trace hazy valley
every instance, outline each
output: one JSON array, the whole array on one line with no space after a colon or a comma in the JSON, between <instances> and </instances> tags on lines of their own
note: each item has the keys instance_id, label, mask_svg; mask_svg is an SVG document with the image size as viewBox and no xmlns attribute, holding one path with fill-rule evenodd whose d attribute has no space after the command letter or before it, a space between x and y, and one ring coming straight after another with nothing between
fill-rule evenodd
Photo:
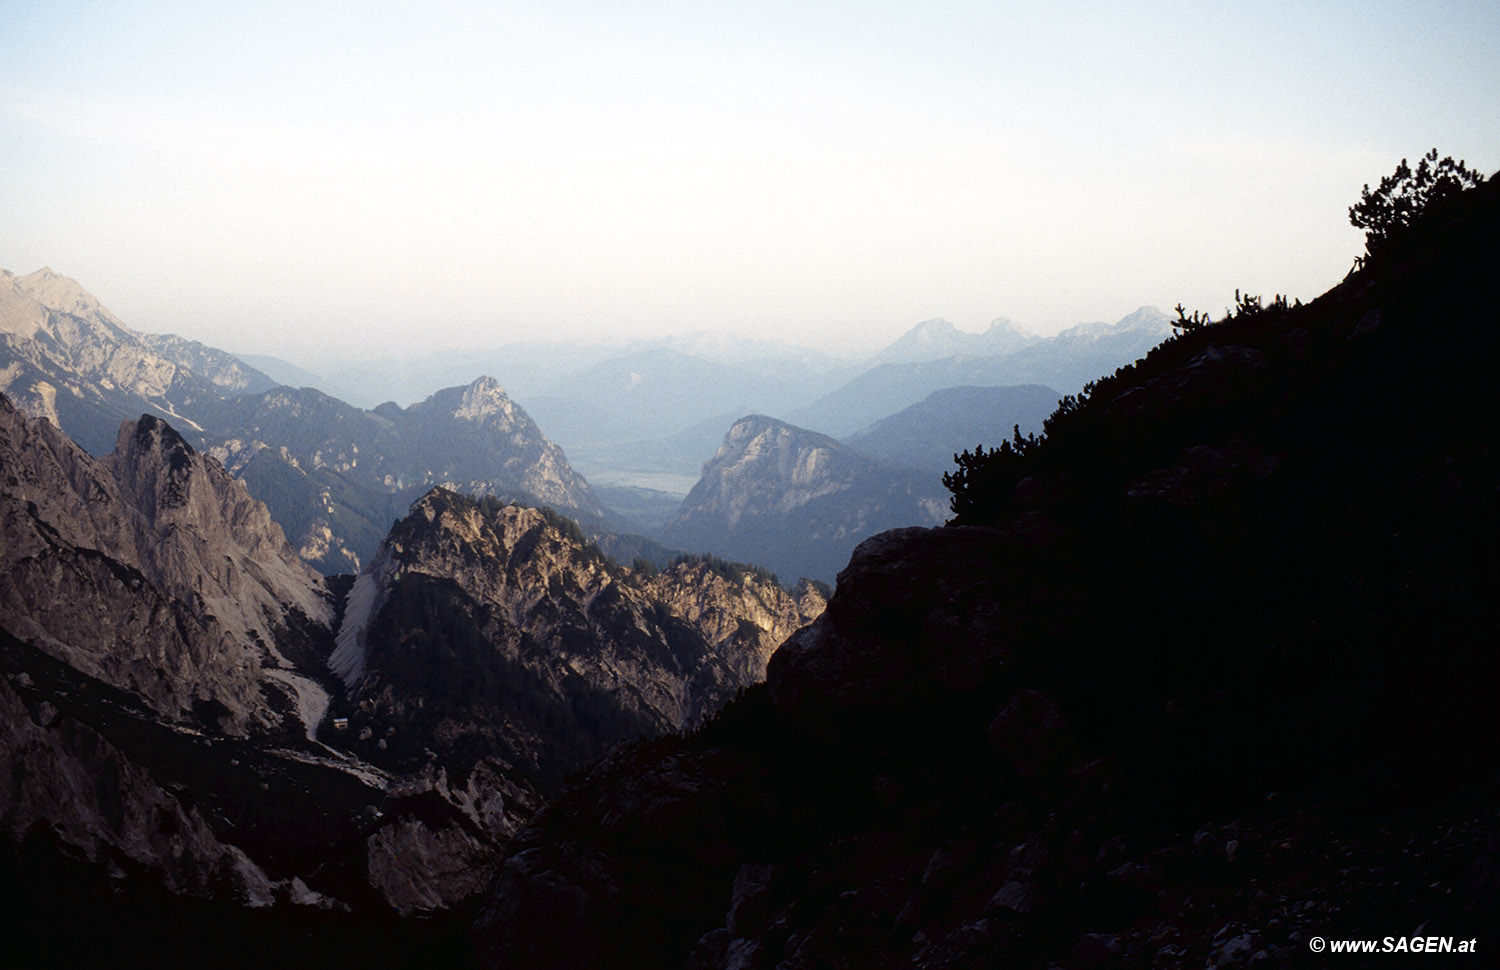
<instances>
[{"instance_id":1,"label":"hazy valley","mask_svg":"<svg viewBox=\"0 0 1500 970\"><path fill-rule=\"evenodd\" d=\"M279 964L740 967L1297 966L1312 934L1358 936L1377 919L1456 937L1500 921L1492 631L1500 478L1486 372L1498 334L1489 297L1500 236L1500 186L1446 192L1389 238L1371 236L1358 271L1308 304L1242 295L1220 321L1147 309L1040 338L1003 319L977 335L931 319L862 361L705 332L609 349L539 345L347 367L326 379L290 364L131 329L75 281L48 271L0 276L0 734L4 904L24 933L16 954L61 966L105 959L121 941L167 963ZM58 939L46 916L64 910L102 934Z\"/></svg>"}]
</instances>

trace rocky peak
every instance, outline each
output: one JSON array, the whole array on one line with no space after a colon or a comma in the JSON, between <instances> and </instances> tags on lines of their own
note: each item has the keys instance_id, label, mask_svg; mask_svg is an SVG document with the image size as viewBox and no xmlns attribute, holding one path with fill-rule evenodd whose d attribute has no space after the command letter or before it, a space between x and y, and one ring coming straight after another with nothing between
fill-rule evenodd
<instances>
[{"instance_id":1,"label":"rocky peak","mask_svg":"<svg viewBox=\"0 0 1500 970\"><path fill-rule=\"evenodd\" d=\"M463 388L453 415L457 419L479 422L500 414L508 421L514 413L514 405L498 381L488 376L482 376Z\"/></svg>"},{"instance_id":2,"label":"rocky peak","mask_svg":"<svg viewBox=\"0 0 1500 970\"><path fill-rule=\"evenodd\" d=\"M48 423L20 415L6 402L0 416L0 454L9 473L0 485L0 570L7 574L6 597L0 600L0 624L83 672L138 695L167 718L192 717L198 702L213 701L215 728L237 734L278 726L283 715L265 706L261 671L294 665L281 649L331 625L332 613L321 579L298 559L264 509L215 462L196 452L166 423L149 415L121 426L114 453L95 460Z\"/></svg>"},{"instance_id":3,"label":"rocky peak","mask_svg":"<svg viewBox=\"0 0 1500 970\"><path fill-rule=\"evenodd\" d=\"M130 333L122 322L106 309L98 299L86 290L74 279L56 273L45 267L32 273L14 278L18 288L45 307L67 315L77 317L106 327L122 336Z\"/></svg>"},{"instance_id":4,"label":"rocky peak","mask_svg":"<svg viewBox=\"0 0 1500 970\"><path fill-rule=\"evenodd\" d=\"M319 576L298 557L262 502L255 499L215 460L198 452L163 419L144 414L138 421L122 423L115 450L102 461L120 485L122 497L138 511L137 542L142 565L161 588L202 603L221 625L246 641L274 644L287 611L297 611L313 623L328 627L333 617Z\"/></svg>"},{"instance_id":5,"label":"rocky peak","mask_svg":"<svg viewBox=\"0 0 1500 970\"><path fill-rule=\"evenodd\" d=\"M862 460L855 453L830 437L762 415L752 415L740 419L731 426L713 459L705 466L703 480L718 479L721 483L730 478L748 474L767 476L788 486L817 487L821 480L833 474L837 467Z\"/></svg>"},{"instance_id":6,"label":"rocky peak","mask_svg":"<svg viewBox=\"0 0 1500 970\"><path fill-rule=\"evenodd\" d=\"M943 520L942 502L930 475L883 466L830 437L761 415L750 415L735 422L675 516L660 532L663 541L679 548L710 551L718 555L765 565L780 574L829 581L858 541L882 528L911 524L934 524Z\"/></svg>"},{"instance_id":7,"label":"rocky peak","mask_svg":"<svg viewBox=\"0 0 1500 970\"><path fill-rule=\"evenodd\" d=\"M781 638L812 618L822 601L814 589L793 597L753 570L686 562L647 576L619 567L585 540L575 524L547 510L465 497L440 487L422 496L394 528L352 588L331 665L351 690L350 726L370 740L354 747L361 756L400 776L439 772L466 780L467 792L452 801L470 820L451 847L425 850L459 859L474 878L433 890L448 902L481 886L495 842L507 836L575 771L620 741L689 727L764 675L765 661ZM411 903L404 889L390 897L397 906Z\"/></svg>"}]
</instances>

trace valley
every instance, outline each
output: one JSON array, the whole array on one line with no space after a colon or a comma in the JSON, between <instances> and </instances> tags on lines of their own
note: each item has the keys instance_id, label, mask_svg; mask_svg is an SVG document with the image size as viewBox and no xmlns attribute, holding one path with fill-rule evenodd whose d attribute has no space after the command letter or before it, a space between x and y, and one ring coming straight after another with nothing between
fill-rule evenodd
<instances>
[{"instance_id":1,"label":"valley","mask_svg":"<svg viewBox=\"0 0 1500 970\"><path fill-rule=\"evenodd\" d=\"M49 939L43 912L67 903L143 948L179 919L199 924L179 940L235 939L223 965L283 964L302 933L308 959L409 966L425 948L455 966L1290 966L1308 935L1344 925L1347 897L1389 920L1418 910L1455 935L1497 918L1490 600L1500 481L1483 369L1496 348L1488 295L1500 232L1500 191L1492 180L1444 198L1325 295L1307 304L1242 295L1221 321L1143 310L1041 339L1001 320L979 335L931 320L860 363L701 333L594 357L534 352L524 400L486 373L365 409L311 386L291 389L229 354L178 337L137 333L58 273L0 274L0 752L0 884L24 927L17 954L103 960L108 951ZM464 361L432 361L415 371L453 376Z\"/></svg>"}]
</instances>

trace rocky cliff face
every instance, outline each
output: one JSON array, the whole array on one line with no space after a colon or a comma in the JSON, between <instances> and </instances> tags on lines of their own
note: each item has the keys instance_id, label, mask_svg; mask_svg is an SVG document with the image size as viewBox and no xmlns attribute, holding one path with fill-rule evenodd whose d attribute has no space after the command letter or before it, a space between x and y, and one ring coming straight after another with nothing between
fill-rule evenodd
<instances>
[{"instance_id":1,"label":"rocky cliff face","mask_svg":"<svg viewBox=\"0 0 1500 970\"><path fill-rule=\"evenodd\" d=\"M0 270L0 389L27 413L46 417L95 455L111 448L120 419L144 413L167 417L191 428L200 428L188 415L201 404L219 397L213 384L155 352L74 281L45 269L20 277Z\"/></svg>"},{"instance_id":2,"label":"rocky cliff face","mask_svg":"<svg viewBox=\"0 0 1500 970\"><path fill-rule=\"evenodd\" d=\"M12 836L0 850L0 869L16 854L38 862L40 879L61 884L57 860L73 860L83 880L127 879L127 898L162 890L256 905L350 908L365 920L387 913L440 913L477 896L489 878L496 848L577 770L622 740L690 727L763 674L774 645L821 610L824 601L813 587L790 595L753 570L691 560L646 576L621 569L584 541L576 525L555 513L433 491L414 507L353 586L336 640L333 596L243 486L156 417L122 424L114 452L94 459L44 419L29 418L0 398L0 713L7 713L0 749L9 768L0 787L0 820ZM502 399L482 385L452 403L462 421L503 423Z\"/></svg>"},{"instance_id":3,"label":"rocky cliff face","mask_svg":"<svg viewBox=\"0 0 1500 970\"><path fill-rule=\"evenodd\" d=\"M162 421L149 416L120 426L117 448L102 460L91 457L44 419L27 418L0 395L0 672L0 706L5 712L0 744L7 767L0 794L6 856L40 852L49 873L60 858L81 864L87 879L105 874L126 886L236 898L253 904L330 901L298 878L313 875L310 847L322 844L323 866L344 899L359 891L360 878L327 863L328 840L342 838L368 797L361 775L309 739L328 704L326 667L334 610L323 580L296 557L263 507L211 460L196 452Z\"/></svg>"},{"instance_id":4,"label":"rocky cliff face","mask_svg":"<svg viewBox=\"0 0 1500 970\"><path fill-rule=\"evenodd\" d=\"M753 573L714 575L703 563L684 563L646 578L620 568L587 543L570 520L533 508L468 499L439 488L417 501L354 583L331 663L350 691L332 713L349 718L344 741L358 756L395 775L407 810L411 824L387 825L369 846L371 871L391 905L404 911L449 907L482 889L497 845L561 788L563 779L623 740L688 728L764 675L766 659L782 638L820 613L823 599L809 587L794 596Z\"/></svg>"},{"instance_id":5,"label":"rocky cliff face","mask_svg":"<svg viewBox=\"0 0 1500 970\"><path fill-rule=\"evenodd\" d=\"M667 544L760 563L782 575L830 581L859 540L881 530L903 525L932 525L944 520L947 506L938 480L920 473L883 466L831 438L763 416L749 416L734 423L676 516L658 535Z\"/></svg>"},{"instance_id":6,"label":"rocky cliff face","mask_svg":"<svg viewBox=\"0 0 1500 970\"><path fill-rule=\"evenodd\" d=\"M225 397L263 392L279 385L278 381L233 355L201 343L172 334L156 334L140 333L135 335L156 354L190 371L198 377L209 382Z\"/></svg>"},{"instance_id":7,"label":"rocky cliff face","mask_svg":"<svg viewBox=\"0 0 1500 970\"><path fill-rule=\"evenodd\" d=\"M1500 918L1496 776L1500 776L1489 695L1500 668L1492 642L1500 477L1488 369L1499 347L1489 284L1500 254L1500 187L1492 183L1417 224L1399 249L1308 306L1270 308L1184 335L1094 387L1083 403L1057 415L1042 445L989 464L966 483L965 521L942 529L897 529L859 546L824 614L773 655L767 680L697 734L618 751L513 839L475 936L490 966L885 967L1298 966L1312 939L1371 938L1378 924L1469 940Z\"/></svg>"},{"instance_id":8,"label":"rocky cliff face","mask_svg":"<svg viewBox=\"0 0 1500 970\"><path fill-rule=\"evenodd\" d=\"M146 698L164 718L196 718L195 711L214 710L209 723L235 734L279 728L282 719L261 695L269 671L295 667L280 645L294 653L309 636L329 633L333 612L320 579L293 554L263 505L250 498L219 466L196 452L162 421L149 416L121 425L116 450L101 461L91 457L45 420L27 418L5 401L0 402L0 445L5 473L0 483L5 541L0 563L7 580L0 609L0 624L87 674Z\"/></svg>"}]
</instances>

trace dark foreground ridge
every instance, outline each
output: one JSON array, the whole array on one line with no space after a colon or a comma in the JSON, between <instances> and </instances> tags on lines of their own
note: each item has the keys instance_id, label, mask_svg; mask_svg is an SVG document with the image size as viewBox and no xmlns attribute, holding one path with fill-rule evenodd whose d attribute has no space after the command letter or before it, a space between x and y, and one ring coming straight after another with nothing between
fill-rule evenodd
<instances>
[{"instance_id":1,"label":"dark foreground ridge","mask_svg":"<svg viewBox=\"0 0 1500 970\"><path fill-rule=\"evenodd\" d=\"M1307 306L1269 305L1181 335L1063 409L1044 442L973 472L959 526L886 532L859 547L823 617L774 655L767 680L694 735L622 747L516 836L473 934L482 960L495 967L916 967L1307 966L1310 938L1484 937L1500 925L1497 733L1493 716L1497 509L1496 405L1488 388L1500 338L1494 298L1500 243L1500 188L1493 181L1434 211L1343 284Z\"/></svg>"}]
</instances>

